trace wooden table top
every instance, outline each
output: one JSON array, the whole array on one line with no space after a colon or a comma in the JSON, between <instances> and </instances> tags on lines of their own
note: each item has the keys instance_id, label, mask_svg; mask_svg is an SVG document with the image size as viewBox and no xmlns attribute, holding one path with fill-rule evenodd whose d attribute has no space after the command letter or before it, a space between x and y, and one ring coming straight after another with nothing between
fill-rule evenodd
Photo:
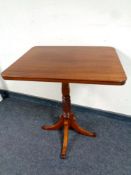
<instances>
[{"instance_id":1,"label":"wooden table top","mask_svg":"<svg viewBox=\"0 0 131 175\"><path fill-rule=\"evenodd\" d=\"M119 59L114 48L110 47L78 46L37 46L32 48L13 64L2 73L2 78L9 80L16 80L39 81L54 82L77 83L100 84L120 85L124 84L126 80L126 76L123 69Z\"/></svg>"}]
</instances>

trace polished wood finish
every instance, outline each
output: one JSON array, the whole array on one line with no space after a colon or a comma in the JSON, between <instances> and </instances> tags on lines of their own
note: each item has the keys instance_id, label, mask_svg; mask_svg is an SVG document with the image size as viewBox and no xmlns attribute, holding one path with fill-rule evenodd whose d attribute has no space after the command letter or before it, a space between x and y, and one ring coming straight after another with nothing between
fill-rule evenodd
<instances>
[{"instance_id":1,"label":"polished wood finish","mask_svg":"<svg viewBox=\"0 0 131 175\"><path fill-rule=\"evenodd\" d=\"M92 137L96 137L95 133L88 131L80 127L76 121L75 116L71 110L71 105L70 96L69 83L79 83L96 84L119 85L124 84L126 80L126 76L123 69L119 59L114 48L110 47L98 47L76 46L37 46L32 48L25 54L13 64L2 73L2 78L9 80L22 80L31 81L62 82L62 96L63 112L58 122L51 126L45 126L47 125L42 126L42 129L49 130L55 130L64 127L64 131L63 142L61 152L61 157L66 159L66 155L68 143L68 132L70 127L81 134Z\"/></svg>"},{"instance_id":2,"label":"polished wood finish","mask_svg":"<svg viewBox=\"0 0 131 175\"><path fill-rule=\"evenodd\" d=\"M32 48L25 54L7 69L2 73L2 78L10 80L15 80L38 81L54 82L77 83L101 84L119 85L124 84L126 80L126 76L123 69L118 57L114 48L110 47L103 47L71 46L37 46Z\"/></svg>"},{"instance_id":3,"label":"polished wood finish","mask_svg":"<svg viewBox=\"0 0 131 175\"><path fill-rule=\"evenodd\" d=\"M87 130L84 129L80 127L76 121L74 114L71 111L71 106L70 95L69 84L67 83L62 83L62 91L63 107L63 113L58 121L58 122L53 125L49 126L45 125L42 126L42 129L47 130L52 130L61 129L59 128L64 127L63 146L62 144L61 154L61 158L65 159L66 157L67 148L68 144L68 132L69 128L71 128L75 130L77 132L86 136L92 137L96 137L96 134Z\"/></svg>"}]
</instances>

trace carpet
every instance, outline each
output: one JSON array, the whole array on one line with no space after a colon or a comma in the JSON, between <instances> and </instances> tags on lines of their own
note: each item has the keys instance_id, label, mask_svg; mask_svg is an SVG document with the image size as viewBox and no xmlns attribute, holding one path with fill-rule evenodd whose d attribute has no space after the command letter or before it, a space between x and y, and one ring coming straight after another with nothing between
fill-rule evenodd
<instances>
[{"instance_id":1,"label":"carpet","mask_svg":"<svg viewBox=\"0 0 131 175\"><path fill-rule=\"evenodd\" d=\"M0 104L0 175L65 175L69 174L74 175L131 175L131 120L121 120L116 118L110 117L93 112L87 109L83 110L79 110L79 108L75 108L74 111L76 115L78 123L83 127L89 130L96 132L97 136L95 139L78 134L71 129L69 133L69 142L67 155L67 159L63 160L60 156L63 130L55 131L45 131L40 128L42 124L53 124L58 118L59 114L61 114L61 109L59 105L54 107L48 103L41 104L22 99L10 97L11 98L5 98Z\"/></svg>"}]
</instances>

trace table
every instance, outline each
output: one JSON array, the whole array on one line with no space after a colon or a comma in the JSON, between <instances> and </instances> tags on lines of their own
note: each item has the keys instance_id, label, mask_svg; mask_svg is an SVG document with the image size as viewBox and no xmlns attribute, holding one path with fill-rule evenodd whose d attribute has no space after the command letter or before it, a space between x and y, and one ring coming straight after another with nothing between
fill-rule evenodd
<instances>
[{"instance_id":1,"label":"table","mask_svg":"<svg viewBox=\"0 0 131 175\"><path fill-rule=\"evenodd\" d=\"M41 129L48 130L54 130L58 129L62 127L64 128L64 132L63 141L61 152L61 158L66 158L66 155L68 143L68 132L70 127L79 133L91 137L96 137L95 133L87 130L80 127L76 120L75 116L71 109L70 91L69 87L69 83L81 83L92 84L115 85L123 85L126 81L126 76L119 59L116 52L114 48L110 47L85 46L84 46L35 46L28 51L13 64L2 73L2 77L7 80L20 80L31 81L54 82L62 82L62 97L63 111L58 122L51 126L43 125Z\"/></svg>"}]
</instances>

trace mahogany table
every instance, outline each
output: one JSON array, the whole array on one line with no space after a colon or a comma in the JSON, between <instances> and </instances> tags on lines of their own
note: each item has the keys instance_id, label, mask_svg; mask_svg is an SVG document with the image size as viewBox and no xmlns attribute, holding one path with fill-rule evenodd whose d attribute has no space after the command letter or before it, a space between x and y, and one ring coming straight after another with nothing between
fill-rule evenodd
<instances>
[{"instance_id":1,"label":"mahogany table","mask_svg":"<svg viewBox=\"0 0 131 175\"><path fill-rule=\"evenodd\" d=\"M66 158L67 147L68 143L68 131L70 127L81 134L92 137L96 137L96 134L90 131L84 129L79 126L71 109L70 95L69 88L69 83L80 83L93 84L116 85L123 85L126 80L126 76L123 69L118 57L114 48L110 47L98 47L76 46L37 46L32 48L13 64L2 73L2 77L7 80L23 80L32 81L55 82L62 82L62 92L63 112L58 122L51 126L42 126L42 129L49 130L55 130L64 127L64 132L63 143L61 151L61 157Z\"/></svg>"}]
</instances>

